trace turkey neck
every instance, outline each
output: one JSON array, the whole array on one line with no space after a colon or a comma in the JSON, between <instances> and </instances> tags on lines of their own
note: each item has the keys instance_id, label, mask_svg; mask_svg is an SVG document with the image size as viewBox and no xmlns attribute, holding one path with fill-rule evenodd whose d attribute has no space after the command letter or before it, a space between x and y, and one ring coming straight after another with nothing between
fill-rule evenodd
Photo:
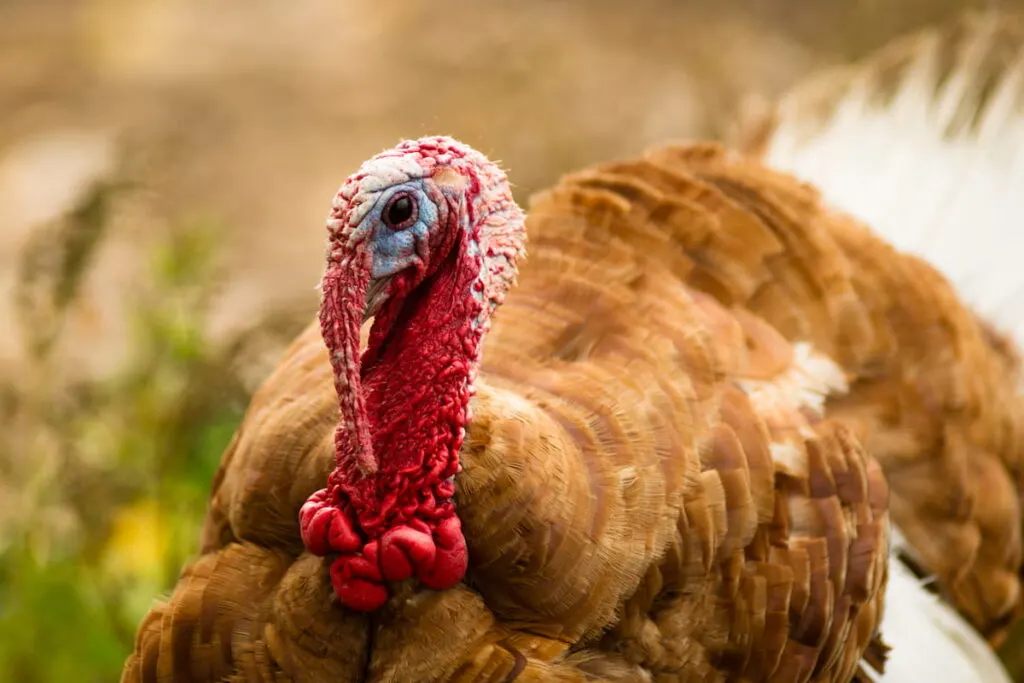
<instances>
[{"instance_id":1,"label":"turkey neck","mask_svg":"<svg viewBox=\"0 0 1024 683\"><path fill-rule=\"evenodd\" d=\"M368 349L362 360L361 381L373 451L376 457L375 510L361 520L367 532L384 522L393 513L402 518L409 507L416 507L429 518L443 512L434 506L448 506L455 489L452 479L459 469L459 454L468 418L469 403L483 334L478 321L484 306L480 293L482 260L470 237L459 240L438 270L401 300L386 306L372 328Z\"/></svg>"},{"instance_id":2,"label":"turkey neck","mask_svg":"<svg viewBox=\"0 0 1024 683\"><path fill-rule=\"evenodd\" d=\"M438 254L447 254L432 273L405 294L396 293L375 317L366 351L359 363L351 362L358 352L359 321L347 297L365 299L369 262L361 251L326 272L321 322L324 337L332 351L339 402L339 420L336 436L336 467L328 483L350 503L364 533L372 539L395 523L430 522L453 515L454 475L459 471L459 453L469 417L469 405L481 347L491 313L498 303L487 296L488 253L501 264L509 262L505 252L481 245L482 226L508 225L510 219L494 210L517 211L500 202L489 211L477 211L449 196L445 214L453 223L448 243L432 245ZM398 293L407 288L400 280L393 284Z\"/></svg>"}]
</instances>

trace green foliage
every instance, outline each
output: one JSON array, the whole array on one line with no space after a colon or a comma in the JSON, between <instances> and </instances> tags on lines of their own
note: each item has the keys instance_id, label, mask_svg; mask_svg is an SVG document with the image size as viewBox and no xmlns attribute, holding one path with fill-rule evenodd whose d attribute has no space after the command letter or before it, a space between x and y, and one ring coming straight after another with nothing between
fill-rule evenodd
<instances>
[{"instance_id":1,"label":"green foliage","mask_svg":"<svg viewBox=\"0 0 1024 683\"><path fill-rule=\"evenodd\" d=\"M155 597L173 585L183 564L194 554L212 477L245 407L245 391L231 375L226 357L204 334L204 318L218 278L213 265L215 225L202 221L187 222L152 257L150 284L135 295L133 356L121 375L74 386L62 386L49 356L61 322L89 265L91 251L101 239L112 187L99 187L62 226L44 233L54 244L26 255L26 263L46 251L60 255L41 267L38 260L23 271L22 320L34 361L25 385L7 393L0 406L9 427L0 432L0 477L8 476L19 514L0 518L0 680L28 683L117 681L137 625Z\"/></svg>"}]
</instances>

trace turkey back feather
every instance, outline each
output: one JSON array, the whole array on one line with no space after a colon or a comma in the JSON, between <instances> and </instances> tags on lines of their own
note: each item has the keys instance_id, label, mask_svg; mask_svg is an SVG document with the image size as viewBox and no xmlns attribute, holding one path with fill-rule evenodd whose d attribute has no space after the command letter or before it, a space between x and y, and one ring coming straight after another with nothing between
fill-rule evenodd
<instances>
[{"instance_id":1,"label":"turkey back feather","mask_svg":"<svg viewBox=\"0 0 1024 683\"><path fill-rule=\"evenodd\" d=\"M1024 182L1024 17L999 12L967 13L959 21L904 37L858 64L828 70L798 85L769 110L751 117L740 126L739 145L762 162L789 171L819 187L828 203L866 222L888 242L930 263L936 270L907 258L897 270L888 258L879 258L873 238L857 228L837 233L854 262L862 296L902 294L900 321L890 314L894 339L904 339L902 347L953 351L944 370L912 379L914 364L904 364L901 397L865 376L847 398L834 402L834 414L856 414L876 426L866 443L885 469L893 490L892 515L901 530L898 554L937 576L940 593L996 644L1019 611L1021 456L1020 342L1024 340L1024 271L1017 266L1022 244L1016 221L1024 209L1019 188ZM944 668L948 680L1009 680L990 649L982 644L973 628L935 598L898 558L894 560L884 632L894 647L890 668L895 680L905 680L910 672ZM976 314L984 345L942 343L973 325L951 304L960 295ZM962 369L978 367L968 354L1008 378L996 384ZM920 419L928 413L956 416L944 424ZM948 277L955 293L941 281ZM1009 409L991 410L996 402Z\"/></svg>"}]
</instances>

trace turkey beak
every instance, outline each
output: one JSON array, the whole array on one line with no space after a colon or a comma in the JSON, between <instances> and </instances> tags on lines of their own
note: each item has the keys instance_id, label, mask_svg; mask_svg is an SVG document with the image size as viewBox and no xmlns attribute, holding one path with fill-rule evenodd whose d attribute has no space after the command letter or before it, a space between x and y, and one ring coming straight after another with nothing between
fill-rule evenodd
<instances>
[{"instance_id":1,"label":"turkey beak","mask_svg":"<svg viewBox=\"0 0 1024 683\"><path fill-rule=\"evenodd\" d=\"M388 297L388 286L390 283L390 277L382 277L384 278L371 279L367 287L363 317L363 323L377 314Z\"/></svg>"}]
</instances>

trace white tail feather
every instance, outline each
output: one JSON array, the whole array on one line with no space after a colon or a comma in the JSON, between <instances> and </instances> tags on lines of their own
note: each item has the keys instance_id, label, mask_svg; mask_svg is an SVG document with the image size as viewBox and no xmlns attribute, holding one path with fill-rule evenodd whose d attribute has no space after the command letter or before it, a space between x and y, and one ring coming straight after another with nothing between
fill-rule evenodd
<instances>
[{"instance_id":1,"label":"white tail feather","mask_svg":"<svg viewBox=\"0 0 1024 683\"><path fill-rule=\"evenodd\" d=\"M945 274L977 312L1024 349L1024 18L988 13L966 15L962 21L896 41L862 63L825 72L788 93L752 136L767 164L814 183L832 205L860 218L899 249L922 256Z\"/></svg>"},{"instance_id":2,"label":"white tail feather","mask_svg":"<svg viewBox=\"0 0 1024 683\"><path fill-rule=\"evenodd\" d=\"M928 681L946 683L1012 683L1002 664L985 641L959 614L926 588L925 582L915 576L906 565L897 558L897 553L907 546L898 531L894 529L885 610L881 630L884 639L891 648L886 662L884 675L879 675L865 666L866 673L875 681L882 683L913 683L917 681Z\"/></svg>"}]
</instances>

